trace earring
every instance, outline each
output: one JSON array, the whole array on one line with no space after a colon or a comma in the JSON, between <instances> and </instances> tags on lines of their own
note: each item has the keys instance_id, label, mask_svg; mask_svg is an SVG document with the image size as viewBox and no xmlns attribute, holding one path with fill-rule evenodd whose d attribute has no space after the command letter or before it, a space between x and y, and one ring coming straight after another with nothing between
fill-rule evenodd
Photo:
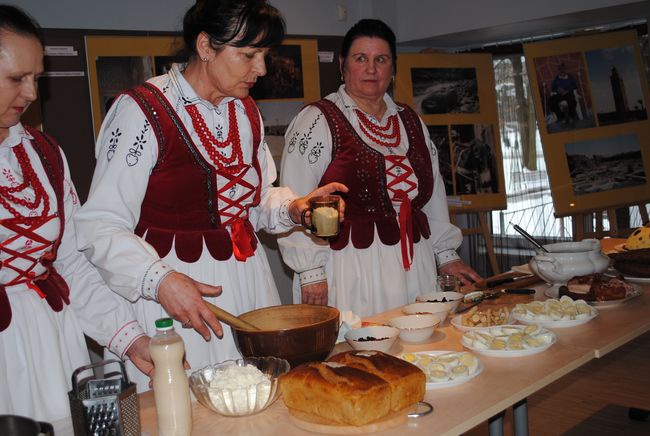
<instances>
[{"instance_id":1,"label":"earring","mask_svg":"<svg viewBox=\"0 0 650 436\"><path fill-rule=\"evenodd\" d=\"M208 61L208 57L204 57L201 59L203 62L207 62Z\"/></svg>"},{"instance_id":2,"label":"earring","mask_svg":"<svg viewBox=\"0 0 650 436\"><path fill-rule=\"evenodd\" d=\"M345 80L343 75L340 76L340 81L343 83L345 83Z\"/></svg>"}]
</instances>

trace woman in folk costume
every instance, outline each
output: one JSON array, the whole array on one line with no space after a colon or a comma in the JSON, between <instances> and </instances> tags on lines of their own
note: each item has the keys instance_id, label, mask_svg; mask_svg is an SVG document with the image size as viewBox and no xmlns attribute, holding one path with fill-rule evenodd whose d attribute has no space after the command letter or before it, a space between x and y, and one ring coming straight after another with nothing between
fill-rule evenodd
<instances>
[{"instance_id":1,"label":"woman in folk costume","mask_svg":"<svg viewBox=\"0 0 650 436\"><path fill-rule=\"evenodd\" d=\"M291 123L285 135L286 144L282 160L281 185L290 187L298 193L306 192L331 180L341 180L350 190L346 196L346 217L339 235L326 243L298 230L278 240L283 259L296 273L294 280L294 302L330 304L342 310L351 310L363 316L383 311L414 301L417 294L435 290L436 273L456 275L464 284L481 278L460 260L455 250L462 242L461 231L449 222L444 185L439 173L436 148L430 139L426 127L411 108L394 102L386 92L396 70L395 36L390 28L380 20L361 20L344 36L340 60L343 83L338 91L303 109Z\"/></svg>"},{"instance_id":2,"label":"woman in folk costume","mask_svg":"<svg viewBox=\"0 0 650 436\"><path fill-rule=\"evenodd\" d=\"M143 372L151 372L152 368L148 350L148 340L135 319L132 306L108 289L97 272L77 249L72 216L79 207L78 201L63 152L51 138L20 123L20 117L37 97L37 80L43 69L43 43L38 25L20 10L12 6L0 5L0 317L0 414L17 414L48 421L58 420L70 415L67 395L73 370L90 362L83 333L90 336L120 357L128 355Z\"/></svg>"},{"instance_id":3,"label":"woman in folk costume","mask_svg":"<svg viewBox=\"0 0 650 436\"><path fill-rule=\"evenodd\" d=\"M258 78L266 73L264 58L269 46L280 42L284 34L284 22L275 8L260 0L238 1L198 1L184 17L184 40L191 55L188 64L174 65L168 74L156 77L119 97L107 115L98 138L96 154L98 161L88 200L76 218L80 248L97 267L110 287L134 303L138 318L147 331L153 332L155 319L169 315L175 319L185 342L187 360L194 369L239 356L231 334L224 334L221 341L210 341L209 327L221 338L223 330L203 299L236 314L280 303L267 258L254 233L261 228L275 234L293 228L308 205L307 197L299 198L288 188L273 188L276 168L264 141L261 118L248 92ZM313 191L310 195L323 195L347 189L341 184L333 183Z\"/></svg>"}]
</instances>

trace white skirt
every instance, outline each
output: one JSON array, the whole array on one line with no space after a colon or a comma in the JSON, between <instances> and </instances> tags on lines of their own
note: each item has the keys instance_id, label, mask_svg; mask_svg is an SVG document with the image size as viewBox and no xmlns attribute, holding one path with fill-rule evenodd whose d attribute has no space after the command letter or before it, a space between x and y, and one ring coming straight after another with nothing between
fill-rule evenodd
<instances>
[{"instance_id":1,"label":"white skirt","mask_svg":"<svg viewBox=\"0 0 650 436\"><path fill-rule=\"evenodd\" d=\"M234 256L225 261L218 261L212 258L205 245L200 259L194 263L186 263L178 260L173 249L163 260L178 272L185 274L197 281L216 286L222 286L222 294L217 297L206 297L205 300L233 314L238 315L259 308L282 304L278 294L263 246L259 241L254 257L247 258L245 262L237 261ZM208 343L193 329L182 328L181 323L175 322L174 327L184 340L187 360L193 371L225 360L236 359L241 357L235 345L231 330L228 326L222 323L224 335L220 340L211 332L212 338ZM135 304L136 317L147 334L151 336L155 334L155 320L168 316L162 306L156 302L140 299ZM148 390L149 378L138 370L131 362L127 362L127 372L131 380L137 383L139 393Z\"/></svg>"},{"instance_id":2,"label":"white skirt","mask_svg":"<svg viewBox=\"0 0 650 436\"><path fill-rule=\"evenodd\" d=\"M0 408L0 414L14 414L50 422L70 416L69 402L67 394L71 387L72 372L79 367L89 363L89 357L85 340L81 328L73 311L67 306L60 312L54 312L46 301L25 286L20 285L7 288L12 311L12 320L8 328L0 333Z\"/></svg>"},{"instance_id":3,"label":"white skirt","mask_svg":"<svg viewBox=\"0 0 650 436\"><path fill-rule=\"evenodd\" d=\"M408 272L404 270L400 242L392 246L382 244L375 229L374 243L366 249L355 249L351 242L341 250L330 250L330 256L325 268L328 285L328 305L338 308L341 312L349 310L362 317L369 316L413 302L418 295L436 290L437 268L433 249L430 239L421 239L414 247L413 261ZM296 273L293 284L294 303L301 302L300 289Z\"/></svg>"}]
</instances>

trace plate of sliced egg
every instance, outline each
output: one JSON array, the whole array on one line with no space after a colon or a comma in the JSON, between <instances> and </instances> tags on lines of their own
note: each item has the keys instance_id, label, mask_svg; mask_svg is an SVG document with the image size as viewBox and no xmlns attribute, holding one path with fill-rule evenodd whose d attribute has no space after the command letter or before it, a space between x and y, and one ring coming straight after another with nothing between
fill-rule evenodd
<instances>
[{"instance_id":1,"label":"plate of sliced egg","mask_svg":"<svg viewBox=\"0 0 650 436\"><path fill-rule=\"evenodd\" d=\"M556 342L557 339L554 333L540 325L506 325L502 326L492 327L480 330L465 332L461 338L461 343L467 348L479 354L494 357L517 357L533 355L544 351Z\"/></svg>"},{"instance_id":2,"label":"plate of sliced egg","mask_svg":"<svg viewBox=\"0 0 650 436\"><path fill-rule=\"evenodd\" d=\"M426 389L437 389L460 385L467 382L480 374L484 369L483 365L478 358L469 352L463 351L425 351L419 352L402 353L399 357L419 367L426 374Z\"/></svg>"},{"instance_id":3,"label":"plate of sliced egg","mask_svg":"<svg viewBox=\"0 0 650 436\"><path fill-rule=\"evenodd\" d=\"M567 296L563 296L559 299L549 299L545 301L534 301L530 303L522 304L517 304L512 313L517 321L524 324L538 324L547 328L565 328L572 327L584 324L595 318L598 314L598 311L583 300L574 300Z\"/></svg>"}]
</instances>

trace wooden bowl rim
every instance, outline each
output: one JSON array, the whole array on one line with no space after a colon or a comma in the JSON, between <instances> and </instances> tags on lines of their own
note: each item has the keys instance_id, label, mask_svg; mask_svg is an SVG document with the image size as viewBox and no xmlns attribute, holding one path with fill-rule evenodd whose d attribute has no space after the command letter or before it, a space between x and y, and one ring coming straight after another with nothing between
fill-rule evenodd
<instances>
[{"instance_id":1,"label":"wooden bowl rim","mask_svg":"<svg viewBox=\"0 0 650 436\"><path fill-rule=\"evenodd\" d=\"M239 317L245 320L245 316L252 313L264 311L273 311L283 307L295 306L300 308L300 306L313 308L316 307L326 309L330 316L323 320L310 324L303 325L303 326L269 330L248 330L240 329L230 326L233 330L238 332L257 335L274 334L281 334L288 331L297 331L316 326L329 323L334 319L339 320L340 318L340 312L336 307L328 306L305 304L292 304L290 305L284 304L280 305L270 306L257 309L239 315Z\"/></svg>"}]
</instances>

